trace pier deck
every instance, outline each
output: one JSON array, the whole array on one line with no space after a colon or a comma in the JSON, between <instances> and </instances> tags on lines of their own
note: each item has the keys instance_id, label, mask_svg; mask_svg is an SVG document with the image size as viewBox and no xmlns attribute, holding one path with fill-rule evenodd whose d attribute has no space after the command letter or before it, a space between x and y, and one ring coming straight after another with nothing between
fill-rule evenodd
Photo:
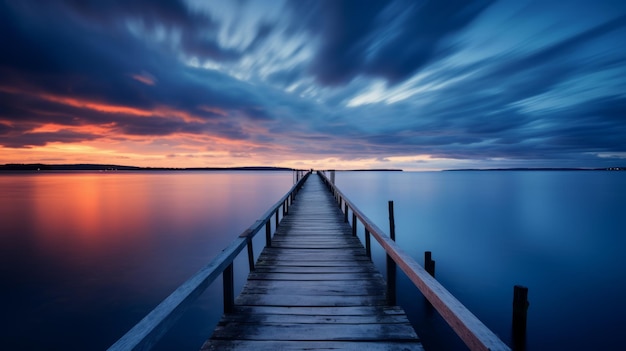
<instances>
[{"instance_id":1,"label":"pier deck","mask_svg":"<svg viewBox=\"0 0 626 351\"><path fill-rule=\"evenodd\" d=\"M397 306L388 306L385 282L368 257L364 248L349 226L333 197L317 175L312 175L306 182L275 233L270 246L263 250L241 294L236 298L232 312L224 315L211 337L202 347L202 351L240 349L267 350L314 350L325 349L394 350L422 350L421 344L403 309Z\"/></svg>"}]
</instances>

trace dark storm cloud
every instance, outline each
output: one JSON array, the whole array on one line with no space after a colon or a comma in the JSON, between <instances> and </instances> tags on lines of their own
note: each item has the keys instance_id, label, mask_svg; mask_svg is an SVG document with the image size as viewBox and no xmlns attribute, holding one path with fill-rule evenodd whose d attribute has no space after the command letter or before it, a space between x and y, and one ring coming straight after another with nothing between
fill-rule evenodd
<instances>
[{"instance_id":1,"label":"dark storm cloud","mask_svg":"<svg viewBox=\"0 0 626 351\"><path fill-rule=\"evenodd\" d=\"M66 130L62 130L54 132L45 132L33 133L18 131L18 133L12 128L3 133L0 126L0 144L6 147L19 148L28 148L34 146L43 146L51 142L71 143L97 139L99 136L95 134L87 133L82 133Z\"/></svg>"},{"instance_id":2,"label":"dark storm cloud","mask_svg":"<svg viewBox=\"0 0 626 351\"><path fill-rule=\"evenodd\" d=\"M124 18L140 19L143 24L150 26L175 26L183 29L183 47L209 57L229 60L238 56L214 44L200 39L200 29L211 29L214 25L208 17L191 14L182 3L175 1L74 1L41 3L26 1L14 4L0 3L0 46L8 49L0 52L0 89L0 110L2 119L20 124L30 121L29 127L34 128L43 123L53 123L70 126L114 124L116 131L133 135L160 136L178 133L211 134L238 139L246 138L245 134L232 122L206 124L181 120L175 113L143 118L128 115L123 112L109 113L81 106L86 104L135 108L150 112L165 107L212 121L232 112L242 111L249 118L269 120L271 116L261 107L262 101L243 84L223 74L185 66L173 55L129 34L124 27ZM15 140L2 139L2 145L12 147L32 145L44 145L46 141L78 141L82 135L87 140L94 139L94 135L41 133L35 137L26 130L11 134ZM146 71L156 82L152 85L146 85L132 77ZM256 46L267 36L271 27L260 28ZM67 99L77 100L80 106L68 105Z\"/></svg>"},{"instance_id":3,"label":"dark storm cloud","mask_svg":"<svg viewBox=\"0 0 626 351\"><path fill-rule=\"evenodd\" d=\"M508 55L454 69L441 70L438 74L434 74L428 79L446 81L465 74L469 77L431 93L425 93L426 97L438 102L420 106L411 112L385 107L389 120L404 119L398 126L378 135L374 130L369 140L375 144L390 146L396 154L425 153L447 158L472 159L505 157L538 159L565 156L573 153L596 152L624 152L626 136L626 111L623 92L615 91L613 96L580 100L570 97L567 108L558 103L553 109L525 110L536 106L536 102L524 103L528 99L558 91L561 84L569 84L578 77L592 75L616 64L615 59L598 56L583 66L575 56L586 52L586 46L599 40L604 36L624 32L626 18L622 16L586 30L527 54ZM599 80L586 83L589 88L602 89L603 82ZM360 113L367 114L373 107L369 106ZM566 94L558 94L559 98L568 99Z\"/></svg>"},{"instance_id":4,"label":"dark storm cloud","mask_svg":"<svg viewBox=\"0 0 626 351\"><path fill-rule=\"evenodd\" d=\"M318 16L306 22L310 31L320 37L320 46L315 55L309 70L321 84L336 85L346 84L359 75L365 75L383 78L392 84L405 80L426 65L451 53L452 44L449 40L453 34L460 32L476 18L492 1L470 1L466 0L440 1L410 1L398 0L392 1L329 0L314 4L299 4L295 7L298 15L295 19L310 18L312 12Z\"/></svg>"}]
</instances>

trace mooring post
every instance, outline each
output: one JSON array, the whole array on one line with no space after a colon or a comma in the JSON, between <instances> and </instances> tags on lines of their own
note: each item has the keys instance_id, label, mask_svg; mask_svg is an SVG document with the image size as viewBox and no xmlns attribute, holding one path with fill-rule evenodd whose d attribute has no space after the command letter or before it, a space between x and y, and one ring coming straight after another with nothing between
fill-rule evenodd
<instances>
[{"instance_id":1,"label":"mooring post","mask_svg":"<svg viewBox=\"0 0 626 351\"><path fill-rule=\"evenodd\" d=\"M521 340L525 338L527 322L527 312L529 305L528 298L528 288L524 286L518 285L514 285L513 310L512 322L513 336L516 344Z\"/></svg>"},{"instance_id":2,"label":"mooring post","mask_svg":"<svg viewBox=\"0 0 626 351\"><path fill-rule=\"evenodd\" d=\"M387 280L387 299L388 305L396 305L396 264L388 253L386 256ZM393 201L389 201L388 204L389 214L390 236L391 240L395 241L395 227L394 210Z\"/></svg>"},{"instance_id":3,"label":"mooring post","mask_svg":"<svg viewBox=\"0 0 626 351\"><path fill-rule=\"evenodd\" d=\"M352 219L352 235L355 236L357 235L357 217L355 212L353 210Z\"/></svg>"},{"instance_id":4,"label":"mooring post","mask_svg":"<svg viewBox=\"0 0 626 351\"><path fill-rule=\"evenodd\" d=\"M223 292L224 312L225 314L233 312L234 304L234 281L233 262L224 270L223 274Z\"/></svg>"},{"instance_id":5,"label":"mooring post","mask_svg":"<svg viewBox=\"0 0 626 351\"><path fill-rule=\"evenodd\" d=\"M436 261L432 260L432 255L431 251L425 251L424 267L427 272L433 277L435 277L435 262Z\"/></svg>"}]
</instances>

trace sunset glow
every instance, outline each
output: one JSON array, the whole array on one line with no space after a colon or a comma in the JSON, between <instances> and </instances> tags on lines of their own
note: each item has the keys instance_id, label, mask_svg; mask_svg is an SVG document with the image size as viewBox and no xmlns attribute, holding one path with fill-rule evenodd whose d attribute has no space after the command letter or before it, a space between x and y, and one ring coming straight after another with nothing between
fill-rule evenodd
<instances>
[{"instance_id":1,"label":"sunset glow","mask_svg":"<svg viewBox=\"0 0 626 351\"><path fill-rule=\"evenodd\" d=\"M612 0L567 2L549 1L401 1L253 1L226 3L189 0L86 3L25 1L0 3L0 41L5 49L0 54L0 163L100 163L154 167L199 167L270 166L349 169L400 168L407 170L432 170L456 168L551 167L609 167L626 163L626 55L622 45L626 32L626 4Z\"/></svg>"}]
</instances>

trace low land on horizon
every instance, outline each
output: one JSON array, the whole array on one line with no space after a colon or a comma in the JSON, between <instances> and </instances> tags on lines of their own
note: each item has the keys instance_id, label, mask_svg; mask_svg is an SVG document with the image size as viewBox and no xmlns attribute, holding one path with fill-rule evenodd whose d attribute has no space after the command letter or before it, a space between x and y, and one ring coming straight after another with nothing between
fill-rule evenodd
<instances>
[{"instance_id":1,"label":"low land on horizon","mask_svg":"<svg viewBox=\"0 0 626 351\"><path fill-rule=\"evenodd\" d=\"M443 171L626 171L626 167L617 167L595 168L556 168L545 167L541 168L500 168L478 169L449 169Z\"/></svg>"},{"instance_id":2,"label":"low land on horizon","mask_svg":"<svg viewBox=\"0 0 626 351\"><path fill-rule=\"evenodd\" d=\"M35 164L10 164L0 165L0 171L45 171L49 170L60 171L71 171L75 170L80 171L90 170L99 171L183 171L194 171L198 170L205 171L234 170L266 171L293 171L296 169L281 167L253 166L239 167L194 167L186 168L164 167L146 167L100 164L43 164L37 163Z\"/></svg>"},{"instance_id":3,"label":"low land on horizon","mask_svg":"<svg viewBox=\"0 0 626 351\"><path fill-rule=\"evenodd\" d=\"M48 164L37 163L33 164L8 164L0 165L0 171L226 171L295 171L300 169L283 167L261 166L222 167L192 167L186 168L164 167L145 167L102 164ZM340 171L402 171L402 169L353 169L351 170L337 170Z\"/></svg>"},{"instance_id":4,"label":"low land on horizon","mask_svg":"<svg viewBox=\"0 0 626 351\"><path fill-rule=\"evenodd\" d=\"M187 168L167 167L145 167L118 165L102 164L51 164L36 163L32 164L8 164L0 165L0 171L295 171L299 169L284 167L260 166L220 167L191 167ZM586 168L569 168L543 167L541 168L494 168L480 169L476 168L458 169L447 169L442 171L448 172L469 171L626 171L626 167ZM396 172L403 172L403 169L384 169L357 169L337 170L337 171L360 172L373 171Z\"/></svg>"}]
</instances>

